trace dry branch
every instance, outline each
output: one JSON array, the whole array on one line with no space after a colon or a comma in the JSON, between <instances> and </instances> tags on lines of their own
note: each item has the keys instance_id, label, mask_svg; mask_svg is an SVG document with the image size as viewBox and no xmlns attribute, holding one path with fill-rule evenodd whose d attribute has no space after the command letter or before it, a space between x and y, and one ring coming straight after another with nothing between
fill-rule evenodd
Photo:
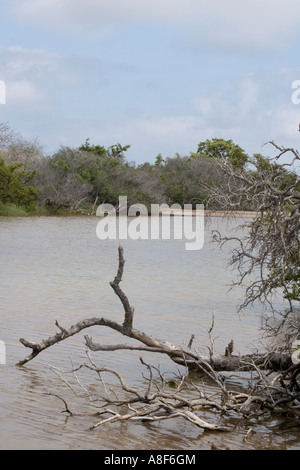
<instances>
[{"instance_id":1,"label":"dry branch","mask_svg":"<svg viewBox=\"0 0 300 470\"><path fill-rule=\"evenodd\" d=\"M122 375L114 369L96 366L88 355L90 362L83 364L67 373L77 373L81 368L86 368L100 376L102 384L105 385L103 381L103 374L112 375L118 379L119 385L122 391L122 398L112 396L101 396L98 391L97 396L87 395L84 387L84 398L89 398L90 402L97 411L92 413L86 413L87 416L101 417L101 419L91 426L90 431L108 423L125 421L156 422L177 418L182 418L202 429L213 431L227 431L231 429L225 425L213 424L208 422L199 416L199 411L205 408L210 409L216 409L223 412L225 408L217 402L216 397L211 398L204 396L202 392L198 398L189 398L185 395L188 388L185 375L176 386L175 392L169 386L163 375L153 366L149 365L141 357L140 360L147 369L149 373L148 382L145 391L139 391L127 385ZM64 406L64 412L72 416L82 416L82 413L78 413L71 411L65 399L56 394L51 394L63 402ZM54 367L52 370L57 373L65 384L74 391L75 395L79 396L63 375L63 372ZM154 369L159 372L159 380L155 379ZM77 383L81 385L79 380L76 375ZM198 391L197 387L194 388Z\"/></svg>"},{"instance_id":2,"label":"dry branch","mask_svg":"<svg viewBox=\"0 0 300 470\"><path fill-rule=\"evenodd\" d=\"M43 340L39 343L34 343L22 338L19 341L26 347L32 349L32 353L18 363L18 365L23 365L30 361L43 351L52 346L84 330L93 326L102 326L110 328L129 338L136 340L143 345L118 344L106 345L96 343L87 335L85 335L86 346L91 350L98 351L135 350L166 354L176 363L194 370L209 371L212 369L216 371L222 371L255 370L256 367L273 370L287 370L292 364L291 359L289 355L270 354L260 354L241 356L228 355L228 346L225 351L225 355L217 358L212 357L212 351L210 351L210 357L201 357L196 353L190 350L191 344L191 340L187 350L179 348L168 342L156 339L132 327L134 310L120 286L123 276L125 262L124 257L123 249L120 245L118 251L119 257L119 261L117 274L114 280L110 284L114 291L121 301L124 311L124 322L121 324L103 317L96 317L80 321L68 329L55 322L60 331L47 339Z\"/></svg>"},{"instance_id":3,"label":"dry branch","mask_svg":"<svg viewBox=\"0 0 300 470\"><path fill-rule=\"evenodd\" d=\"M140 357L142 364L147 367L149 374L148 385L144 393L128 386L120 373L110 368L96 366L89 356L90 362L73 369L71 372L75 374L84 367L97 374L105 392L105 396L92 397L86 388L82 386L77 376L76 381L83 391L82 397L74 392L74 388L68 382L58 368L51 369L59 375L61 379L78 397L87 399L97 411L87 415L102 418L90 428L93 429L107 423L125 421L155 422L175 418L181 418L203 429L218 431L228 430L227 426L209 423L199 415L199 410L215 410L223 415L233 412L246 417L257 415L257 409L264 413L278 408L287 413L298 416L298 398L300 398L300 389L296 380L300 370L300 366L292 364L290 355L274 354L255 354L240 356L233 355L233 341L228 344L224 356L213 358L213 341L211 335L214 323L214 318L209 333L211 344L208 357L204 357L191 350L194 335L192 335L186 351L169 343L153 338L145 333L133 328L133 316L134 310L120 286L123 276L125 262L122 247L119 247L119 260L117 276L110 284L122 303L124 311L124 320L122 324L103 318L96 317L83 320L68 328L63 327L56 321L59 332L40 343L34 343L21 338L20 342L26 347L32 350L31 354L21 361L18 365L24 365L46 349L92 326L102 326L110 328L131 339L138 341L138 345L123 343L108 345L95 343L89 336L84 335L88 351L103 351L134 350L167 354L171 360L189 370L195 370L216 383L217 392L208 397L199 386L191 382L187 383L184 377L174 391L167 386L167 382L157 368L148 364ZM251 390L239 392L228 389L226 378L219 373L223 371L254 371L259 384ZM103 374L110 374L118 379L119 386L125 396L119 398L107 388L103 380ZM65 407L64 412L73 417L79 415L69 407L65 399L55 393L51 394L61 400ZM279 371L277 378L270 382L263 372L264 371ZM154 371L159 372L160 384L154 379ZM294 389L289 390L286 384L289 379L293 385ZM197 394L196 398L190 398L191 389Z\"/></svg>"},{"instance_id":4,"label":"dry branch","mask_svg":"<svg viewBox=\"0 0 300 470\"><path fill-rule=\"evenodd\" d=\"M275 328L273 318L270 323L266 314L266 328L273 337L283 326L289 326L291 336L296 336L299 329L299 322L294 314L297 310L297 305L294 301L299 300L300 292L299 282L300 270L300 178L296 171L287 171L284 167L293 165L296 160L300 162L300 156L298 151L291 148L284 148L277 145L273 142L268 142L278 151L273 163L254 159L254 171L242 169L238 170L226 162L218 163L224 175L223 185L209 188L210 200L219 208L225 210L241 210L241 206L246 209L251 208L257 212L253 220L244 222L238 229L238 236L226 236L215 230L214 239L222 246L229 242L234 242L234 248L229 263L237 269L238 273L237 280L232 284L241 286L246 290L240 310L256 302L260 302L272 308L274 294L279 292L287 305L280 314ZM284 155L293 157L291 163L279 164L278 160Z\"/></svg>"}]
</instances>

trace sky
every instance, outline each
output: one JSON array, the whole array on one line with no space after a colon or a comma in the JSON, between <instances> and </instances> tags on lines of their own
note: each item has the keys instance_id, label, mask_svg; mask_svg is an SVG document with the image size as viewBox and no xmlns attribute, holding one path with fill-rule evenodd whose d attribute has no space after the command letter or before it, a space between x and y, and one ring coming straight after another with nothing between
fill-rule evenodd
<instances>
[{"instance_id":1,"label":"sky","mask_svg":"<svg viewBox=\"0 0 300 470\"><path fill-rule=\"evenodd\" d=\"M108 146L118 143L131 146L126 155L128 160L139 164L147 161L153 163L159 153L165 158L178 154L187 155L196 151L200 141L215 138L231 139L250 155L257 153L273 156L274 148L263 144L271 140L280 145L299 149L300 137L298 130L300 119L300 0L107 0L0 0L0 82L5 84L5 100L0 96L0 122L6 122L27 139L38 138L46 155L52 155L62 146L78 147L89 137L91 144Z\"/></svg>"}]
</instances>

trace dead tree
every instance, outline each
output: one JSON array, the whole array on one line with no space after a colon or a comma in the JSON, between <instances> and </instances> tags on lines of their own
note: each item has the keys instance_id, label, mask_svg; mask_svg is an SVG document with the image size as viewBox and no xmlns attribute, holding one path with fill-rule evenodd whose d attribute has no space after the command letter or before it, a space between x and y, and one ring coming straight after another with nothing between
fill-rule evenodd
<instances>
[{"instance_id":1,"label":"dead tree","mask_svg":"<svg viewBox=\"0 0 300 470\"><path fill-rule=\"evenodd\" d=\"M276 312L277 320L275 324L273 314L271 321L265 315L265 328L271 337L284 330L288 336L287 351L289 347L289 342L300 334L300 326L298 302L300 298L300 178L296 170L287 172L287 167L300 161L299 152L293 149L280 147L273 142L269 142L277 151L276 158L268 160L260 155L256 155L253 161L254 169L238 170L226 162L219 162L224 176L223 185L216 187L210 187L210 199L217 207L234 212L242 207L257 211L254 219L248 220L239 226L237 235L228 236L216 231L213 238L222 246L230 241L234 243L230 264L238 270L239 276L234 284L245 286L245 295L240 310L256 302L273 307L274 294L279 293L280 297L286 301L286 308L280 312ZM279 163L279 159L283 156L291 155L291 163Z\"/></svg>"},{"instance_id":2,"label":"dead tree","mask_svg":"<svg viewBox=\"0 0 300 470\"><path fill-rule=\"evenodd\" d=\"M180 381L175 390L167 386L167 382L156 367L147 364L141 357L140 360L149 372L148 385L144 393L127 386L121 374L115 370L97 366L89 357L89 361L69 372L75 373L84 368L96 373L103 383L103 373L112 374L118 378L121 388L125 395L121 398L115 398L105 392L104 396L88 397L90 402L96 402L97 411L90 414L101 419L91 429L105 423L119 421L156 421L181 417L201 428L213 430L229 430L227 425L210 423L200 417L196 410L214 410L223 416L228 412L234 412L241 416L247 417L280 409L289 414L298 417L300 410L300 389L297 379L300 369L299 364L293 364L290 354L267 353L238 356L233 354L233 340L229 343L223 356L214 358L213 347L209 348L209 354L206 358L191 350L193 335L186 350L167 342L156 339L134 328L133 323L134 309L120 286L122 279L125 262L122 249L120 245L118 271L116 276L110 284L120 300L124 310L124 320L121 324L103 317L97 317L83 320L68 328L62 327L56 320L56 325L60 331L37 344L21 338L20 342L26 347L32 350L31 354L17 364L22 366L37 357L41 352L91 326L102 326L110 328L131 339L138 341L139 345L124 343L109 345L95 343L91 337L85 335L87 351L102 351L135 350L146 352L154 352L168 355L172 361L184 367L187 373ZM238 391L227 386L226 379L222 373L225 371L251 372L255 378L253 387ZM203 376L213 380L220 392L208 396L188 378L190 370L196 371ZM65 404L65 412L72 416L76 415L63 397L53 394ZM63 372L53 368L61 377L64 383ZM197 397L190 397L191 390L197 393ZM158 372L158 380L154 380L154 371ZM269 380L270 371L273 374Z\"/></svg>"},{"instance_id":3,"label":"dead tree","mask_svg":"<svg viewBox=\"0 0 300 470\"><path fill-rule=\"evenodd\" d=\"M135 340L142 344L136 345L124 343L109 345L95 343L91 337L85 335L86 346L93 351L137 350L141 351L161 353L168 355L174 362L180 365L185 366L192 370L197 370L234 371L240 370L245 371L253 370L257 367L267 370L287 370L292 364L291 358L290 354L282 355L275 353L263 354L251 354L243 356L233 355L233 347L231 342L226 349L224 356L218 357L213 357L212 350L207 358L200 355L189 348L185 350L169 342L157 339L151 336L134 328L133 323L134 309L131 305L126 295L120 287L123 275L125 261L122 246L119 246L119 261L117 274L114 279L110 284L114 291L121 301L124 311L124 320L122 324L103 317L94 317L80 321L68 329L60 325L58 321L54 322L60 331L47 339L43 340L39 343L34 343L23 338L19 340L24 346L32 350L31 354L24 359L19 361L18 365L23 365L32 360L43 351L56 344L92 326L102 326L110 328L118 332L122 335Z\"/></svg>"}]
</instances>

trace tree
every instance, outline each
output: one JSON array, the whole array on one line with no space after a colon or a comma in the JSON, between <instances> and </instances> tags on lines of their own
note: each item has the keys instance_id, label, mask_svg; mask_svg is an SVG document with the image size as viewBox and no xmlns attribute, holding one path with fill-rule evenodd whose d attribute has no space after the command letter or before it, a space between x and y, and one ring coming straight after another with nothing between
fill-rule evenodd
<instances>
[{"instance_id":1,"label":"tree","mask_svg":"<svg viewBox=\"0 0 300 470\"><path fill-rule=\"evenodd\" d=\"M37 192L33 186L29 186L29 182L33 179L35 172L26 170L23 164L19 163L7 164L3 158L0 158L0 201L4 204L13 204L26 207L28 209L34 209Z\"/></svg>"},{"instance_id":2,"label":"tree","mask_svg":"<svg viewBox=\"0 0 300 470\"><path fill-rule=\"evenodd\" d=\"M51 158L45 158L40 161L38 166L38 170L33 183L39 192L39 201L42 206L50 207L55 210L63 208L67 209L71 211L76 210L81 203L87 200L92 189L91 184L82 177L83 168L86 164L84 152L80 152L76 150L65 147L61 147L59 151Z\"/></svg>"},{"instance_id":3,"label":"tree","mask_svg":"<svg viewBox=\"0 0 300 470\"><path fill-rule=\"evenodd\" d=\"M97 145L91 145L88 137L84 144L80 145L79 150L86 152L96 154L98 157L103 158L113 159L117 161L124 161L125 157L125 153L130 147L130 145L123 146L119 143L113 145L107 148L103 146Z\"/></svg>"},{"instance_id":4,"label":"tree","mask_svg":"<svg viewBox=\"0 0 300 470\"><path fill-rule=\"evenodd\" d=\"M205 155L210 158L215 159L222 161L227 161L237 168L243 168L248 160L248 156L240 146L236 144L234 144L232 140L226 140L219 138L214 138L211 140L208 139L199 143L197 153L201 155Z\"/></svg>"},{"instance_id":5,"label":"tree","mask_svg":"<svg viewBox=\"0 0 300 470\"><path fill-rule=\"evenodd\" d=\"M16 132L12 129L11 128L8 123L2 122L0 122L0 149L2 150L6 148L16 137Z\"/></svg>"},{"instance_id":6,"label":"tree","mask_svg":"<svg viewBox=\"0 0 300 470\"><path fill-rule=\"evenodd\" d=\"M144 204L150 211L151 204L160 204L165 201L164 186L162 181L160 168L147 162L138 166L132 165L126 165L123 171L124 171L123 175L127 180L121 183L122 193L127 196L129 205L136 204Z\"/></svg>"},{"instance_id":7,"label":"tree","mask_svg":"<svg viewBox=\"0 0 300 470\"><path fill-rule=\"evenodd\" d=\"M217 167L214 160L207 158L205 155L193 154L190 156L184 156L176 155L175 157L166 159L164 165L159 167L162 182L164 186L164 193L168 202L172 204L176 203L182 206L185 204L192 204L193 206L207 202L207 192L205 182L208 184L214 182L216 185L219 177Z\"/></svg>"},{"instance_id":8,"label":"tree","mask_svg":"<svg viewBox=\"0 0 300 470\"><path fill-rule=\"evenodd\" d=\"M39 161L43 156L43 148L37 138L29 139L24 138L21 134L11 129L7 123L0 123L0 155L5 159L7 163L23 163L29 170L34 170Z\"/></svg>"},{"instance_id":9,"label":"tree","mask_svg":"<svg viewBox=\"0 0 300 470\"><path fill-rule=\"evenodd\" d=\"M81 173L81 177L92 185L92 190L90 195L90 199L95 206L98 201L110 203L117 206L120 193L123 189L123 182L120 186L122 180L127 180L128 173L130 172L129 166L125 160L125 153L130 147L130 145L123 146L119 143L106 148L100 145L90 145L90 139L86 139L86 142L80 146L78 150L84 152L86 161L90 162L87 168Z\"/></svg>"},{"instance_id":10,"label":"tree","mask_svg":"<svg viewBox=\"0 0 300 470\"><path fill-rule=\"evenodd\" d=\"M216 232L214 237L221 245L233 240L236 244L230 263L238 268L239 274L238 284L245 285L245 297L241 309L258 301L265 305L273 306L273 299L276 294L287 301L287 307L284 311L276 313L277 321L269 321L269 317L265 316L265 326L271 337L284 330L288 342L283 345L287 351L290 347L291 339L299 336L300 324L299 311L294 301L299 300L300 280L300 178L295 171L287 171L293 163L300 160L299 151L289 148L278 147L274 142L269 142L279 152L274 160L267 160L257 155L253 161L255 168L248 171L237 169L227 161L220 163L225 178L223 187L210 187L210 196L219 206L226 210L233 211L241 208L241 204L248 204L257 211L255 217L244 222L244 234L243 238L237 236L225 237ZM280 163L280 158L284 155L292 155L292 163Z\"/></svg>"}]
</instances>

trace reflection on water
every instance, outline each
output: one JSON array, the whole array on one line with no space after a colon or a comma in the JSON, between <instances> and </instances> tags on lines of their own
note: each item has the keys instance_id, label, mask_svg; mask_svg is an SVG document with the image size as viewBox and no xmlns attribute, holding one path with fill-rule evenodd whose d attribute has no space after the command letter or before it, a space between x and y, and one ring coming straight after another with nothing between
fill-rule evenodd
<instances>
[{"instance_id":1,"label":"reflection on water","mask_svg":"<svg viewBox=\"0 0 300 470\"><path fill-rule=\"evenodd\" d=\"M299 433L290 431L283 434L264 428L246 444L242 441L246 431L242 425L237 425L234 433L218 434L206 433L179 419L153 424L112 424L89 431L91 417L68 418L60 412L63 404L46 392L51 391L63 396L69 393L61 381L50 369L49 365L70 369L70 357L77 364L86 360L83 333L49 349L22 368L14 366L17 361L24 358L28 352L19 342L20 336L35 342L56 333L55 320L67 327L84 318L103 316L122 322L122 308L108 283L115 277L118 260L117 241L100 241L96 236L97 219L92 217L0 218L0 315L1 321L0 340L6 343L6 365L0 365L0 397L1 401L0 448L8 449L209 449L212 443L234 449L245 448L299 448ZM222 252L209 242L210 229L218 227L228 231L227 222L215 217L206 229L204 249L197 251L185 251L183 240L123 241L126 263L122 286L135 309L134 327L157 337L168 340L180 346L188 343L192 333L196 335L193 345L200 351L205 351L213 312L215 316L215 351L222 353L230 340L234 339L236 352L244 353L255 347L259 347L258 332L260 324L260 312L250 309L238 317L236 309L242 291L228 289L234 273L225 269L228 253ZM95 353L94 361L119 370L130 384L141 386L143 382L138 354L128 352ZM95 341L111 344L120 341L119 336L113 331L94 327L89 332ZM147 356L155 365L159 363L163 371L176 372L178 367L163 357ZM73 407L78 403L73 399Z\"/></svg>"}]
</instances>

